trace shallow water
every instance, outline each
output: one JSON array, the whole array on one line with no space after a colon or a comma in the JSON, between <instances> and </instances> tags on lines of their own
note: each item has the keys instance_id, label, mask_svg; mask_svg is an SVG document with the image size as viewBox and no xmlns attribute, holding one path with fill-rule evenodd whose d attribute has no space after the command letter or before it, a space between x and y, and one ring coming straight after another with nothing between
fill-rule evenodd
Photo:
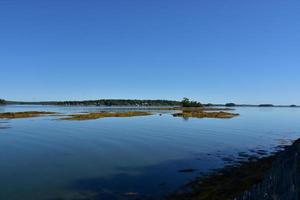
<instances>
[{"instance_id":1,"label":"shallow water","mask_svg":"<svg viewBox=\"0 0 300 200\"><path fill-rule=\"evenodd\" d=\"M148 116L124 118L107 118L84 121L69 121L57 120L58 116L52 116L23 119L6 120L0 119L0 199L18 200L71 199L129 199L138 196L142 198L147 197L156 198L161 197L177 189L201 173L221 167L225 164L224 157L236 158L244 153L251 154L255 150L271 152L275 150L277 146L290 140L300 137L300 108L252 108L237 108L234 112L241 113L239 117L231 119L188 119L176 118L169 114L173 111L153 111L154 115ZM33 111L53 111L63 113L70 113L89 112L103 110L127 110L132 108L37 106L11 106L0 106L0 112ZM190 173L181 173L177 171L185 169L197 169Z\"/></svg>"}]
</instances>

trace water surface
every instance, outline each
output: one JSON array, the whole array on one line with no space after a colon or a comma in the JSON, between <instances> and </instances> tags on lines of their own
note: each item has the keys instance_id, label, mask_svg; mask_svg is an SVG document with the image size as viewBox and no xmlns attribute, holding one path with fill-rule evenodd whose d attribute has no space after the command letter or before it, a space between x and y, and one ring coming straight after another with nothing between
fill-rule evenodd
<instances>
[{"instance_id":1,"label":"water surface","mask_svg":"<svg viewBox=\"0 0 300 200\"><path fill-rule=\"evenodd\" d=\"M53 199L81 199L85 197L92 199L130 199L134 196L157 198L161 197L177 189L201 173L221 167L225 164L223 157L236 157L242 152L249 153L255 150L274 151L276 147L286 141L300 137L300 108L239 108L234 112L241 113L239 117L231 119L185 119L173 117L170 113L175 111L153 111L154 115L148 116L124 118L107 118L84 121L69 121L57 120L58 116L53 116L8 120L0 119L0 199L18 200ZM53 111L63 113L69 113L90 112L102 110L131 110L136 108L82 107L44 106L14 106L0 106L0 112L36 111ZM180 173L179 170L192 168L197 170L191 173Z\"/></svg>"}]
</instances>

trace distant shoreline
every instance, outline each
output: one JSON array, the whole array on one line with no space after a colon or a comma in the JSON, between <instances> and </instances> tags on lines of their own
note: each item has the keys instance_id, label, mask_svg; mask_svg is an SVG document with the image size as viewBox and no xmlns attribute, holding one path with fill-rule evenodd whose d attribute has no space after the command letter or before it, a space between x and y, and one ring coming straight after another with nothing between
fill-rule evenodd
<instances>
[{"instance_id":1,"label":"distant shoreline","mask_svg":"<svg viewBox=\"0 0 300 200\"><path fill-rule=\"evenodd\" d=\"M181 106L181 101L171 100L163 100L157 99L158 100L153 100L133 99L100 99L98 100L94 100L72 101L38 101L34 102L20 101L14 101L4 100L0 101L0 105L51 105L72 106L146 106L144 107L151 106ZM202 104L202 106L207 107L260 107L264 108L269 107L300 107L300 105L285 105L263 104L257 104L259 105L251 104L238 104L232 103L220 104L208 103L206 104Z\"/></svg>"}]
</instances>

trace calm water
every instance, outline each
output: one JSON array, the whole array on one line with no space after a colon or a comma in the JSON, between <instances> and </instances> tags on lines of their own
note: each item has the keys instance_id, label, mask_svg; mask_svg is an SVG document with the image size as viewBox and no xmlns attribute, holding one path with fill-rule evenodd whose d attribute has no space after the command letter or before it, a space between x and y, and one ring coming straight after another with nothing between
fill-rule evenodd
<instances>
[{"instance_id":1,"label":"calm water","mask_svg":"<svg viewBox=\"0 0 300 200\"><path fill-rule=\"evenodd\" d=\"M171 116L169 110L149 116L126 118L108 118L85 121L67 121L57 120L58 116L54 116L9 120L0 120L0 200L84 199L131 199L130 194L138 193L140 197L150 197L157 198L175 190L203 172L218 168L224 165L223 157L236 157L241 152L252 152L252 150L264 150L271 152L279 145L286 141L300 137L300 108L239 108L235 111L242 116L232 119L192 119L186 120ZM86 107L25 106L6 106L0 108L0 112L22 111L27 110L52 111L63 113L73 113L93 111L112 108ZM192 173L181 173L177 171L189 168L198 169Z\"/></svg>"}]
</instances>

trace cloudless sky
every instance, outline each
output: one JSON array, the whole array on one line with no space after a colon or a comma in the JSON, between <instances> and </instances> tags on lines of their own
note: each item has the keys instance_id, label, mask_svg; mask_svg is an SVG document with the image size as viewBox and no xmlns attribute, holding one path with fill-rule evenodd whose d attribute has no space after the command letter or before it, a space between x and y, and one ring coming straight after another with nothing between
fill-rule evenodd
<instances>
[{"instance_id":1,"label":"cloudless sky","mask_svg":"<svg viewBox=\"0 0 300 200\"><path fill-rule=\"evenodd\" d=\"M73 100L111 98L172 99L179 100L185 96L204 102L223 103L227 102L250 103L300 104L300 0L153 0L18 0L0 0L0 98L29 101L50 100Z\"/></svg>"}]
</instances>

